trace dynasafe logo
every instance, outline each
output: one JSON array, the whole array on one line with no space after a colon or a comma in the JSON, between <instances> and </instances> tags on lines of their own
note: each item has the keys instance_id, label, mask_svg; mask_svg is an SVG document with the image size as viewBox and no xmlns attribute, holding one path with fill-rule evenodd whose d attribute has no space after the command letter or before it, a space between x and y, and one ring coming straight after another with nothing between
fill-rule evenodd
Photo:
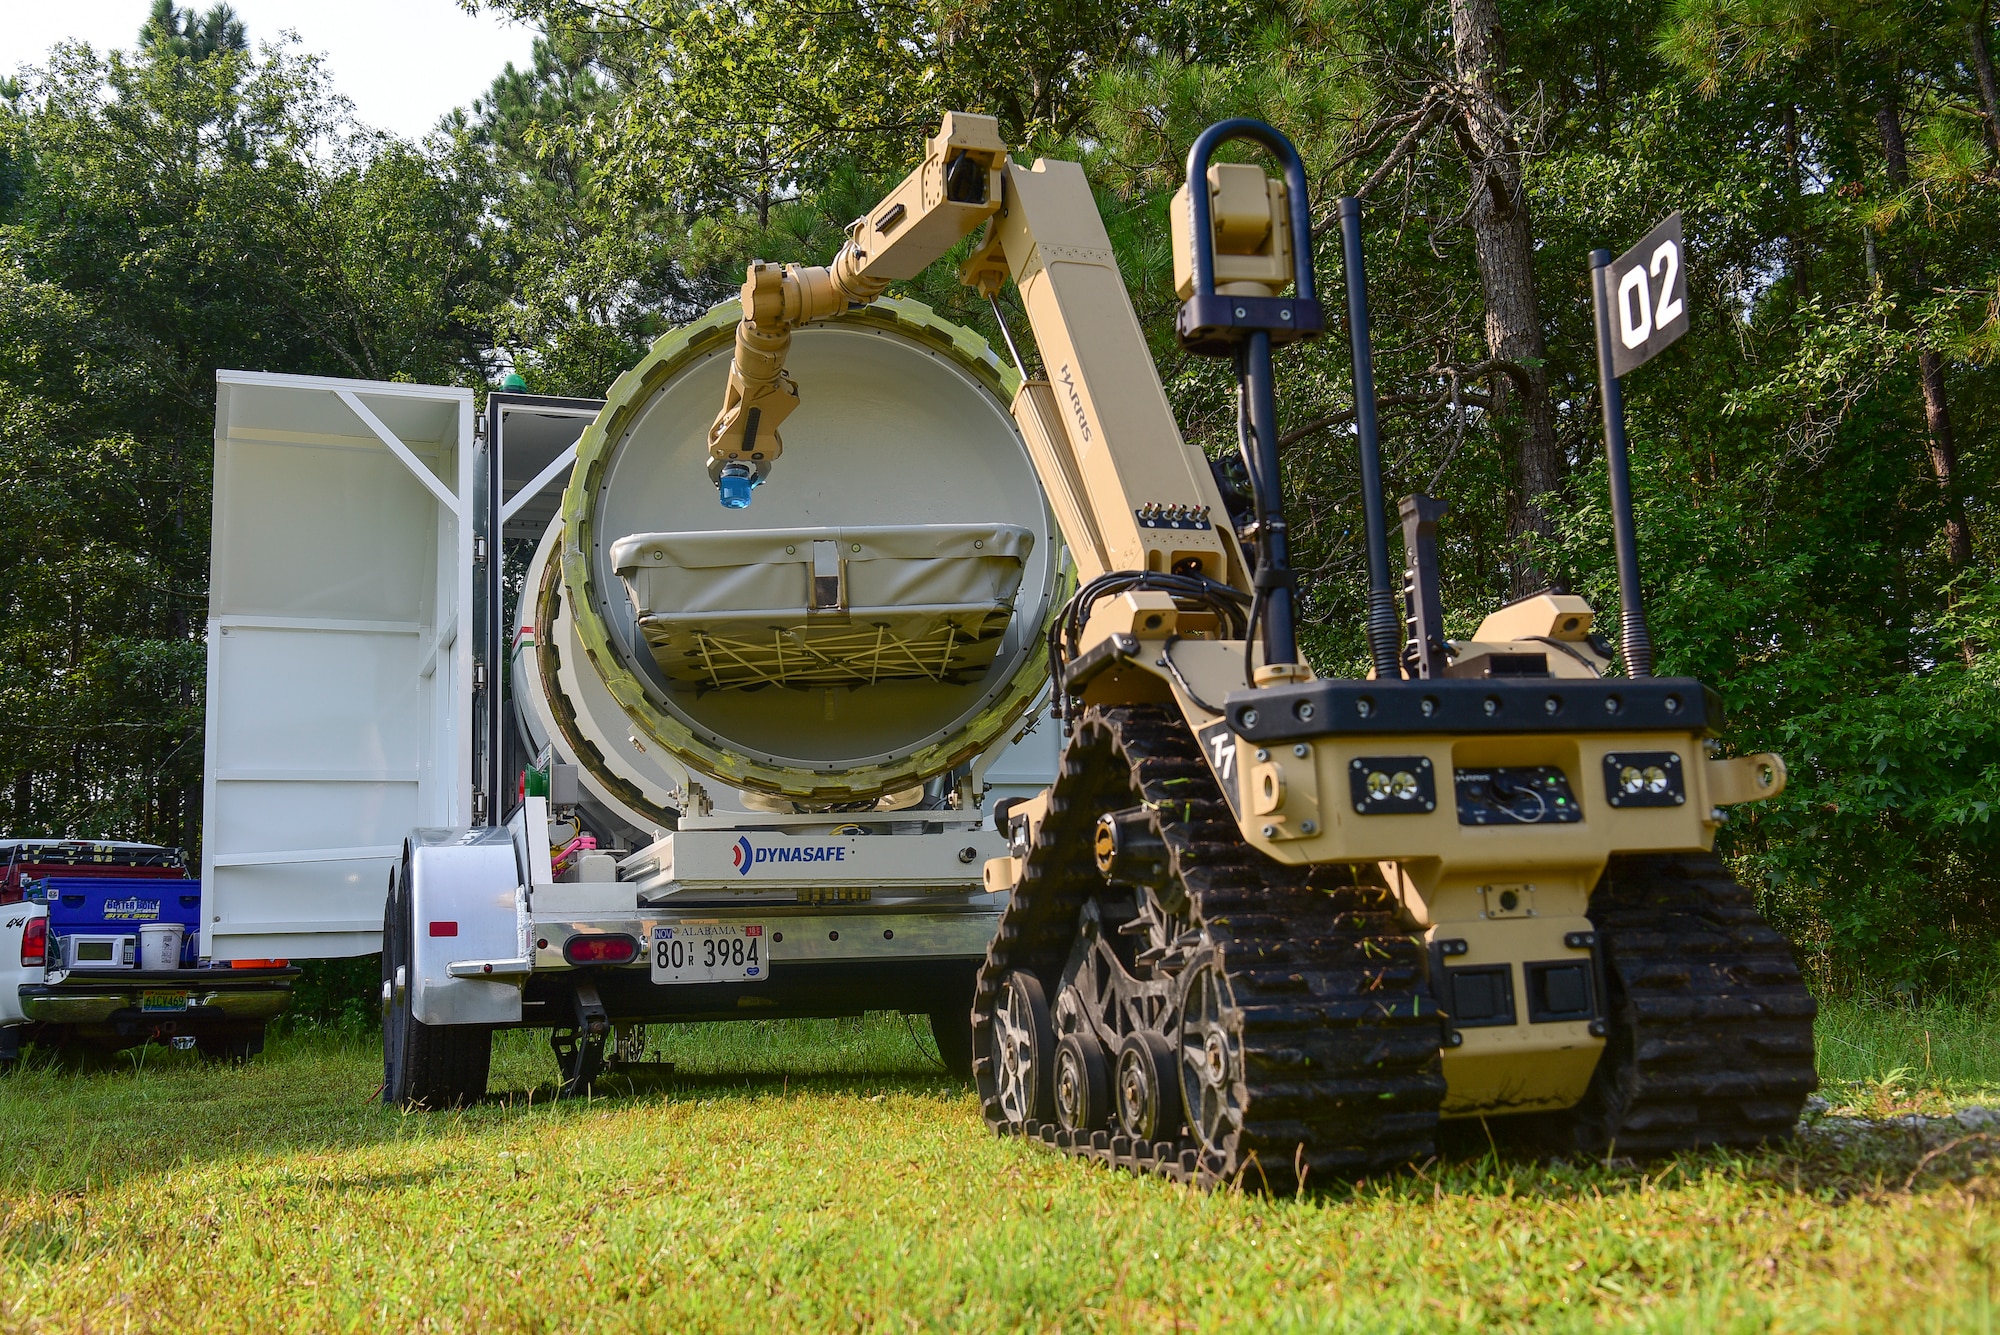
<instances>
[{"instance_id":1,"label":"dynasafe logo","mask_svg":"<svg viewBox=\"0 0 2000 1335\"><path fill-rule=\"evenodd\" d=\"M760 864L845 862L848 849L844 845L834 844L801 845L789 843L755 848L746 837L740 837L732 849L732 862L740 876L748 876L753 866Z\"/></svg>"}]
</instances>

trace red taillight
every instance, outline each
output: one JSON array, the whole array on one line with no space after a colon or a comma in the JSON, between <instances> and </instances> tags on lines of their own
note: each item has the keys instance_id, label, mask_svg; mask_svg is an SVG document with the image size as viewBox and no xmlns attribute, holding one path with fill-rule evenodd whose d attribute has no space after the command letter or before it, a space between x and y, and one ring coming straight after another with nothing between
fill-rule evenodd
<instances>
[{"instance_id":1,"label":"red taillight","mask_svg":"<svg viewBox=\"0 0 2000 1335\"><path fill-rule=\"evenodd\" d=\"M636 957L639 947L635 938L624 934L592 934L573 937L564 945L564 957L570 964L624 964Z\"/></svg>"},{"instance_id":2,"label":"red taillight","mask_svg":"<svg viewBox=\"0 0 2000 1335\"><path fill-rule=\"evenodd\" d=\"M24 966L41 966L46 964L48 934L46 917L34 917L27 922L21 946L20 963Z\"/></svg>"},{"instance_id":3,"label":"red taillight","mask_svg":"<svg viewBox=\"0 0 2000 1335\"><path fill-rule=\"evenodd\" d=\"M431 921L428 925L429 935L434 938L443 937L456 937L458 933L458 925L456 921Z\"/></svg>"}]
</instances>

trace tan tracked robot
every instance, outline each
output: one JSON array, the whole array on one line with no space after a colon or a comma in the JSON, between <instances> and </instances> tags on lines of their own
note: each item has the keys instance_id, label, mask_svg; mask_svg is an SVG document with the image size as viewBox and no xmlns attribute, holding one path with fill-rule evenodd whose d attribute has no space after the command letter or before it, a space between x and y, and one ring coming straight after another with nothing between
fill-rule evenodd
<instances>
[{"instance_id":1,"label":"tan tracked robot","mask_svg":"<svg viewBox=\"0 0 2000 1335\"><path fill-rule=\"evenodd\" d=\"M1785 771L1776 755L1710 758L1720 708L1699 681L1653 677L1634 587L1626 589L1626 678L1604 677L1611 656L1582 599L1545 593L1500 608L1467 643L1441 637L1432 533L1444 507L1422 496L1405 500L1407 650L1389 587L1356 201L1341 201L1369 552L1369 680L1318 680L1297 655L1276 446L1271 347L1320 332L1303 168L1287 139L1259 121L1225 121L1198 139L1173 216L1182 344L1236 362L1250 502L1234 526L1209 464L1179 434L1079 165L1012 162L992 118L951 113L916 171L852 229L831 269L753 265L724 408L710 433L710 471L725 505L746 506L780 454L779 426L799 397L783 365L793 329L876 298L985 225L961 277L989 296L1015 282L1046 368L1012 402L1078 570L1080 587L1050 638L1069 734L1055 786L1007 812L1011 855L986 864L987 888L1012 895L981 969L973 1018L977 1085L989 1123L1069 1152L1182 1178L1292 1189L1313 1174L1356 1174L1429 1154L1443 1118L1482 1118L1546 1147L1645 1154L1783 1136L1813 1085L1812 1008L1786 944L1710 851L1727 806L1780 793ZM1227 139L1262 143L1284 175L1209 159Z\"/></svg>"}]
</instances>

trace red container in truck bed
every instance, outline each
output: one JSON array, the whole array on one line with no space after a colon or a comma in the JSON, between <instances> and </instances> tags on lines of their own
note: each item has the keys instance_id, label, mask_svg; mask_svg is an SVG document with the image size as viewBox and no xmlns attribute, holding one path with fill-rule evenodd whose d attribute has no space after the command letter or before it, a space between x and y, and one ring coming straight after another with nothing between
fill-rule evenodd
<instances>
[{"instance_id":1,"label":"red container in truck bed","mask_svg":"<svg viewBox=\"0 0 2000 1335\"><path fill-rule=\"evenodd\" d=\"M183 851L147 844L107 841L21 839L0 841L0 904L18 902L27 898L27 883L53 876L100 879L189 880L189 872Z\"/></svg>"}]
</instances>

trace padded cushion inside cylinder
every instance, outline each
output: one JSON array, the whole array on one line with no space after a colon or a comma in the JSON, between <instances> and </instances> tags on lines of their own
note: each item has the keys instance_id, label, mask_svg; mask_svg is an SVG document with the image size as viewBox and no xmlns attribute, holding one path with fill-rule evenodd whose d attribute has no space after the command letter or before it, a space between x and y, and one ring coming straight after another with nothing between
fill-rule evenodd
<instances>
[{"instance_id":1,"label":"padded cushion inside cylinder","mask_svg":"<svg viewBox=\"0 0 2000 1335\"><path fill-rule=\"evenodd\" d=\"M764 686L863 686L896 679L963 683L989 668L1007 630L1033 534L1017 525L932 524L719 532L635 534L613 543L610 557L638 617L639 628L661 672L672 682L716 690Z\"/></svg>"}]
</instances>

